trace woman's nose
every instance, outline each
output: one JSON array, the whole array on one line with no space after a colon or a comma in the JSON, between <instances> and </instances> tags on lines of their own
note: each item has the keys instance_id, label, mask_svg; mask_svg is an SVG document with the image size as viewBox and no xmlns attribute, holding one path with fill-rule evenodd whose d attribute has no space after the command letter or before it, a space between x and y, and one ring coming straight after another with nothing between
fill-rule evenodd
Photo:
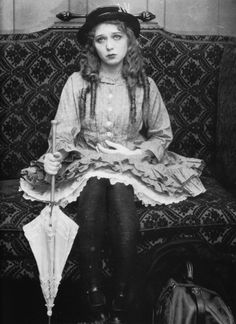
<instances>
[{"instance_id":1,"label":"woman's nose","mask_svg":"<svg viewBox=\"0 0 236 324\"><path fill-rule=\"evenodd\" d=\"M111 50L113 47L113 43L112 39L108 39L106 45L107 50Z\"/></svg>"}]
</instances>

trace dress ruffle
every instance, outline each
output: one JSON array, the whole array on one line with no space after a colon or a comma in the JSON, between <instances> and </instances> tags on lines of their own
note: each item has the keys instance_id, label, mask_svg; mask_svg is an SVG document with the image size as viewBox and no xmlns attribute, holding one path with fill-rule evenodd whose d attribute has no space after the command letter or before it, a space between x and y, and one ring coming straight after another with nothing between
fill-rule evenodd
<instances>
[{"instance_id":1,"label":"dress ruffle","mask_svg":"<svg viewBox=\"0 0 236 324\"><path fill-rule=\"evenodd\" d=\"M168 204L178 202L185 199L190 196L195 196L206 191L200 180L200 177L204 164L202 160L191 158L187 158L172 152L166 151L161 163L157 163L155 159L152 160L138 156L126 156L119 154L109 154L99 153L92 150L85 149L80 151L80 158L75 158L71 163L64 163L62 168L56 177L56 186L55 199L58 204L63 206L77 199L87 182L89 178L93 177L110 179L110 183L113 184L120 182L126 185L132 185L135 195L145 205ZM45 175L42 164L37 162L32 164L29 168L22 170L21 188L24 192L24 197L28 199L46 201L50 201L50 176Z\"/></svg>"}]
</instances>

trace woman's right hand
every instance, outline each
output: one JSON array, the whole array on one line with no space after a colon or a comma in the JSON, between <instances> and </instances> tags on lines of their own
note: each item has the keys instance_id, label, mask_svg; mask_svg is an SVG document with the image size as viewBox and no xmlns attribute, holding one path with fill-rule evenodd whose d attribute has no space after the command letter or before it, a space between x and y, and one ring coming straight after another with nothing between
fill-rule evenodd
<instances>
[{"instance_id":1,"label":"woman's right hand","mask_svg":"<svg viewBox=\"0 0 236 324\"><path fill-rule=\"evenodd\" d=\"M63 157L61 153L57 151L53 154L51 153L47 153L45 154L44 163L44 169L46 173L52 175L56 175L61 167L61 163L63 159Z\"/></svg>"}]
</instances>

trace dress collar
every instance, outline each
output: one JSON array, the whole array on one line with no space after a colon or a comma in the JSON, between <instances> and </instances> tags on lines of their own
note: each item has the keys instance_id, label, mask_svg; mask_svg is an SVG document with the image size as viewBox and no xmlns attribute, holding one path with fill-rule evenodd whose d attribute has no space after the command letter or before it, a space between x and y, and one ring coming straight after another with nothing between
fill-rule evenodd
<instances>
[{"instance_id":1,"label":"dress collar","mask_svg":"<svg viewBox=\"0 0 236 324\"><path fill-rule=\"evenodd\" d=\"M99 74L100 80L102 83L113 84L123 84L125 81L123 77L121 72L114 74L114 75L106 73L107 72L102 71L101 70Z\"/></svg>"}]
</instances>

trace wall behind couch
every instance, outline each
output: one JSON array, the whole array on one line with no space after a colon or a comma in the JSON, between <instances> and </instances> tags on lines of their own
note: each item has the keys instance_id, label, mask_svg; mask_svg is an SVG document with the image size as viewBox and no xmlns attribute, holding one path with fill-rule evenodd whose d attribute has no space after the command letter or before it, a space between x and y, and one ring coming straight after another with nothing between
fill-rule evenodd
<instances>
[{"instance_id":1,"label":"wall behind couch","mask_svg":"<svg viewBox=\"0 0 236 324\"><path fill-rule=\"evenodd\" d=\"M236 36L236 0L141 0L53 0L0 0L0 33L26 33L38 31L49 27L55 22L59 21L55 16L58 12L68 10L83 14L88 12L95 7L113 3L122 5L129 4L131 13L138 13L144 10L152 11L156 16L155 22L169 31L190 34L206 34L227 35Z\"/></svg>"}]
</instances>

